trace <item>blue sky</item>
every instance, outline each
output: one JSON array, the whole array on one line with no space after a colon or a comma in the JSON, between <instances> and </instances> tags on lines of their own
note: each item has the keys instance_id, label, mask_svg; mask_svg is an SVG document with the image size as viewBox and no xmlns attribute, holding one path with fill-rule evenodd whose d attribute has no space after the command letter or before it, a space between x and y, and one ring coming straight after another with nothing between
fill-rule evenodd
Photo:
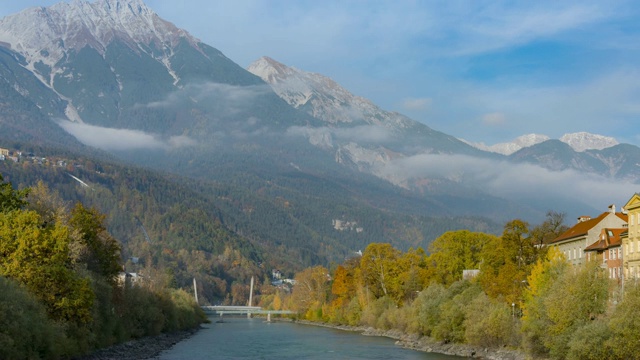
<instances>
[{"instance_id":1,"label":"blue sky","mask_svg":"<svg viewBox=\"0 0 640 360\"><path fill-rule=\"evenodd\" d=\"M288 65L329 76L353 93L367 98L385 109L403 113L435 129L470 141L491 144L508 141L526 133L539 133L558 138L566 133L584 131L615 137L619 141L640 145L640 3L632 1L530 1L508 2L484 1L372 1L146 0L147 4L165 19L188 31L244 67L264 54ZM0 1L0 17L30 6L49 6L57 0Z\"/></svg>"}]
</instances>

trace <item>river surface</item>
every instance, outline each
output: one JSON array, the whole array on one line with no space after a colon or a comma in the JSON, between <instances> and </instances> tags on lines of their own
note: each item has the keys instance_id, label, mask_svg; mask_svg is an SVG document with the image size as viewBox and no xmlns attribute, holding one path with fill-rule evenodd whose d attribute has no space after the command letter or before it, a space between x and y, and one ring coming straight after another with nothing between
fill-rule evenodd
<instances>
[{"instance_id":1,"label":"river surface","mask_svg":"<svg viewBox=\"0 0 640 360\"><path fill-rule=\"evenodd\" d=\"M466 358L431 353L427 353L405 349L395 345L395 340L383 337L365 336L358 333L322 327L285 322L267 322L259 318L229 317L222 323L204 324L202 329L191 337L177 344L160 355L160 360L205 359L275 359L281 360L292 359L410 359L435 360L458 360Z\"/></svg>"}]
</instances>

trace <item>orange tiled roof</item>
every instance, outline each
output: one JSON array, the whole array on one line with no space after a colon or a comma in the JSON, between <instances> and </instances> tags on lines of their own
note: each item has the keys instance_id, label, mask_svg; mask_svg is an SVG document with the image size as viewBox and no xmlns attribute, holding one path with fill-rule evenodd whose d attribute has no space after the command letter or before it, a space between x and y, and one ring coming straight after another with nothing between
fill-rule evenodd
<instances>
[{"instance_id":1,"label":"orange tiled roof","mask_svg":"<svg viewBox=\"0 0 640 360\"><path fill-rule=\"evenodd\" d=\"M605 228L599 238L600 239L583 250L586 251L603 251L609 248L619 246L621 245L621 235L629 230L625 228L618 228L614 229L610 228Z\"/></svg>"},{"instance_id":2,"label":"orange tiled roof","mask_svg":"<svg viewBox=\"0 0 640 360\"><path fill-rule=\"evenodd\" d=\"M578 223L566 231L558 237L551 242L551 244L572 238L586 235L591 228L595 227L599 223L607 216L612 212L604 212L597 217L589 220ZM616 212L615 215L624 221L628 223L628 215L626 214Z\"/></svg>"}]
</instances>

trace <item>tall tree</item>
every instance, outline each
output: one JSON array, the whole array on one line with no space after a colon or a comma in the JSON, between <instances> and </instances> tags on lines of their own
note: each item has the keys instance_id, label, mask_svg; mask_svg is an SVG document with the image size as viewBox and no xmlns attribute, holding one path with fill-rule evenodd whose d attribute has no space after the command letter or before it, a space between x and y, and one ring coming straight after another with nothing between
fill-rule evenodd
<instances>
[{"instance_id":1,"label":"tall tree","mask_svg":"<svg viewBox=\"0 0 640 360\"><path fill-rule=\"evenodd\" d=\"M491 297L504 299L507 303L518 304L522 303L522 292L526 284L526 279L532 265L537 259L539 251L528 236L528 223L517 219L506 223L501 237L492 241L483 248L482 257L481 271L479 279L485 291Z\"/></svg>"},{"instance_id":2,"label":"tall tree","mask_svg":"<svg viewBox=\"0 0 640 360\"><path fill-rule=\"evenodd\" d=\"M106 230L104 223L105 216L99 213L95 208L88 209L78 202L72 210L69 222L74 232L75 237L80 244L86 248L79 261L87 266L88 269L106 279L113 284L121 268L120 262L120 247L118 243Z\"/></svg>"},{"instance_id":3,"label":"tall tree","mask_svg":"<svg viewBox=\"0 0 640 360\"><path fill-rule=\"evenodd\" d=\"M27 203L26 199L29 192L28 188L21 190L15 190L11 184L12 183L5 182L3 177L0 173L0 211L4 212L13 210L20 209L26 205Z\"/></svg>"},{"instance_id":4,"label":"tall tree","mask_svg":"<svg viewBox=\"0 0 640 360\"><path fill-rule=\"evenodd\" d=\"M313 308L320 308L326 299L329 288L329 272L324 266L317 266L305 269L301 272L296 274L295 279L296 283L292 292L292 301L299 312L305 312Z\"/></svg>"},{"instance_id":5,"label":"tall tree","mask_svg":"<svg viewBox=\"0 0 640 360\"><path fill-rule=\"evenodd\" d=\"M539 247L544 245L556 238L570 228L564 224L566 215L567 214L550 210L546 214L546 218L544 222L531 230L531 239L534 244Z\"/></svg>"},{"instance_id":6,"label":"tall tree","mask_svg":"<svg viewBox=\"0 0 640 360\"><path fill-rule=\"evenodd\" d=\"M398 276L401 272L399 260L401 252L387 243L372 243L367 246L362 256L360 263L365 284L375 297L390 296L397 300L400 296L400 284Z\"/></svg>"}]
</instances>

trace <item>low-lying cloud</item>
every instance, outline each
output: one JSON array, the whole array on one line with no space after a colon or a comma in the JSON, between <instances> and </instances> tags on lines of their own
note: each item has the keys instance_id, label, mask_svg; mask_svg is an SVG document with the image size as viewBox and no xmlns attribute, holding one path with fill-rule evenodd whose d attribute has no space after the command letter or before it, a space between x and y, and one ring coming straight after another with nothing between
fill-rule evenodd
<instances>
[{"instance_id":1,"label":"low-lying cloud","mask_svg":"<svg viewBox=\"0 0 640 360\"><path fill-rule=\"evenodd\" d=\"M545 198L570 199L578 199L597 208L603 208L611 203L624 204L637 189L639 185L619 180L615 180L596 175L588 175L574 170L552 171L533 164L518 164L500 160L484 159L461 155L422 154L394 160L387 164L382 171L390 176L397 176L401 174L407 179L430 178L446 178L453 181L464 183L495 196L510 199Z\"/></svg>"},{"instance_id":2,"label":"low-lying cloud","mask_svg":"<svg viewBox=\"0 0 640 360\"><path fill-rule=\"evenodd\" d=\"M195 145L196 141L184 135L163 138L158 135L148 133L138 130L109 128L86 124L66 121L62 121L58 123L63 129L75 137L81 142L86 145L108 151L119 151L143 149L169 149Z\"/></svg>"},{"instance_id":3,"label":"low-lying cloud","mask_svg":"<svg viewBox=\"0 0 640 360\"><path fill-rule=\"evenodd\" d=\"M137 104L136 107L160 108L173 108L196 103L206 108L215 107L216 111L226 114L233 114L238 112L253 101L258 97L272 92L272 89L266 84L260 85L238 86L233 85L209 82L197 84L189 84L182 88L172 92L164 99L160 101L151 102L146 104Z\"/></svg>"}]
</instances>

